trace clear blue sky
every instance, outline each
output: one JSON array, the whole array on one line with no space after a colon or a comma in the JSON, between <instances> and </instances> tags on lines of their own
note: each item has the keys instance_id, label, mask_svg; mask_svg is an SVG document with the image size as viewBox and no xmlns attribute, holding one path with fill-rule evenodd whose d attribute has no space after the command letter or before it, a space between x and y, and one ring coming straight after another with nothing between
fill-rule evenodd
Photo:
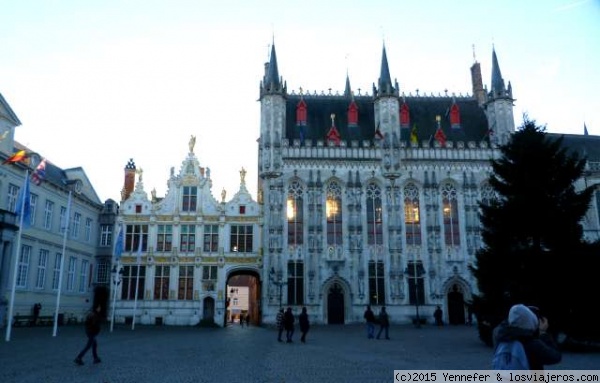
<instances>
[{"instance_id":1,"label":"clear blue sky","mask_svg":"<svg viewBox=\"0 0 600 383\"><path fill-rule=\"evenodd\" d=\"M516 102L515 117L518 125L524 112L552 132L582 134L584 122L591 134L600 135L600 0L408 1L224 1L220 2L143 0L37 1L5 1L0 8L0 90L23 124L16 130L15 139L37 151L62 168L82 166L102 199L113 198L119 202L125 164L131 157L144 171L145 191L156 188L158 196L164 196L171 166L178 171L188 150L189 135L197 135L196 152L202 166L210 166L214 194L218 199L222 188L227 188L229 199L239 187L239 171L244 165L249 190L256 197L257 140L259 133L259 86L268 49L274 36L280 71L290 90L343 91L347 71L353 88L370 92L378 77L382 45L385 40L392 77L398 80L402 92L471 94L470 67L473 62L473 46L488 87L492 46L496 48L505 81L511 81Z\"/></svg>"}]
</instances>

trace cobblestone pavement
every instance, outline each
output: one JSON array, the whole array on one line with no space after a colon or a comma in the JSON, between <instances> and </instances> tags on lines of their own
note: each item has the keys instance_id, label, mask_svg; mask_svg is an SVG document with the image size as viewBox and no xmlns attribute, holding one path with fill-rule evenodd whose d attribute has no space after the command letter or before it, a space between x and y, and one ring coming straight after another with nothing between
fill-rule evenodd
<instances>
[{"instance_id":1,"label":"cobblestone pavement","mask_svg":"<svg viewBox=\"0 0 600 383\"><path fill-rule=\"evenodd\" d=\"M94 382L103 383L132 382L276 382L393 382L393 369L489 369L492 350L479 341L475 327L459 326L438 328L426 325L418 329L411 326L392 326L390 330L391 340L367 340L364 327L357 325L335 326L312 326L305 344L300 343L297 332L293 344L277 343L275 329L264 327L242 327L236 325L222 329L187 327L151 327L138 325L133 331L129 327L116 327L111 334L106 326L98 338L101 364L92 364L91 350L84 358L85 366L75 366L73 360L86 341L82 327L60 327L57 337L52 337L52 328L13 328L11 342L0 341L0 382ZM565 353L561 363L551 369L597 369L600 364L600 353Z\"/></svg>"}]
</instances>

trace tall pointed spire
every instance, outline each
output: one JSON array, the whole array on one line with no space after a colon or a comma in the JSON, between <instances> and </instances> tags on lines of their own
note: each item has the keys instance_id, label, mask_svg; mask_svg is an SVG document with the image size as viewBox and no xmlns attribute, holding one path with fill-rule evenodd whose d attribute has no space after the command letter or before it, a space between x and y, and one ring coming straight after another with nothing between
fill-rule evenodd
<instances>
[{"instance_id":1,"label":"tall pointed spire","mask_svg":"<svg viewBox=\"0 0 600 383\"><path fill-rule=\"evenodd\" d=\"M347 73L345 86L344 95L346 97L351 97L352 95L352 94L349 77L348 73Z\"/></svg>"},{"instance_id":2,"label":"tall pointed spire","mask_svg":"<svg viewBox=\"0 0 600 383\"><path fill-rule=\"evenodd\" d=\"M504 95L505 89L504 81L502 77L495 49L493 49L492 66L492 71L491 86L492 92L494 96L499 95Z\"/></svg>"},{"instance_id":3,"label":"tall pointed spire","mask_svg":"<svg viewBox=\"0 0 600 383\"><path fill-rule=\"evenodd\" d=\"M587 136L589 135L587 127L585 121L584 123L584 135Z\"/></svg>"},{"instance_id":4,"label":"tall pointed spire","mask_svg":"<svg viewBox=\"0 0 600 383\"><path fill-rule=\"evenodd\" d=\"M386 51L385 45L384 43L383 47L380 76L378 84L380 92L392 92L392 86L391 77L389 69Z\"/></svg>"},{"instance_id":5,"label":"tall pointed spire","mask_svg":"<svg viewBox=\"0 0 600 383\"><path fill-rule=\"evenodd\" d=\"M269 62L265 64L265 74L263 80L261 84L261 96L265 93L284 93L286 90L286 85L282 81L279 75L278 68L275 46L274 41L272 42L270 55Z\"/></svg>"},{"instance_id":6,"label":"tall pointed spire","mask_svg":"<svg viewBox=\"0 0 600 383\"><path fill-rule=\"evenodd\" d=\"M265 85L269 87L275 86L276 87L278 86L280 81L279 76L277 62L275 46L274 41L271 47L270 59L266 76L265 80L266 84Z\"/></svg>"}]
</instances>

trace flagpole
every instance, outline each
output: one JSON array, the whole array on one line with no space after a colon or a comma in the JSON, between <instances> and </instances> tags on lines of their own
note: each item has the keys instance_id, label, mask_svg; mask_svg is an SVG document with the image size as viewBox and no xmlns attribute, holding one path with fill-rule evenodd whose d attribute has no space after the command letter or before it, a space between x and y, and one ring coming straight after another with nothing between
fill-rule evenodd
<instances>
[{"instance_id":1,"label":"flagpole","mask_svg":"<svg viewBox=\"0 0 600 383\"><path fill-rule=\"evenodd\" d=\"M120 261L118 258L116 264L115 268L115 272L113 276L113 291L112 308L111 319L110 332L113 332L114 325L115 311L117 288L120 283L121 282L119 273L120 269Z\"/></svg>"},{"instance_id":2,"label":"flagpole","mask_svg":"<svg viewBox=\"0 0 600 383\"><path fill-rule=\"evenodd\" d=\"M142 247L142 238L141 225L140 228L139 240L138 249L138 253L136 257L137 259L137 269L136 284L135 295L133 313L132 326L132 330L136 329L135 328L136 317L137 303L139 288L139 280L140 266L140 262Z\"/></svg>"},{"instance_id":3,"label":"flagpole","mask_svg":"<svg viewBox=\"0 0 600 383\"><path fill-rule=\"evenodd\" d=\"M62 284L64 265L64 261L66 257L66 244L69 226L70 210L71 204L72 192L70 189L69 192L67 206L64 232L63 237L63 242L61 258L59 273L58 292L57 291L56 305L53 324L53 332L52 336L56 337L57 335L58 317L59 311L61 294Z\"/></svg>"},{"instance_id":4,"label":"flagpole","mask_svg":"<svg viewBox=\"0 0 600 383\"><path fill-rule=\"evenodd\" d=\"M10 341L12 328L14 304L16 288L16 282L17 278L20 253L21 241L24 218L25 202L25 198L28 198L28 196L23 196L23 200L21 204L19 223L19 230L17 238L15 254L15 259L13 273L12 286L9 306L9 310L7 320L7 325L6 336L5 338L6 342ZM23 189L23 193L25 193L26 182L28 181L29 173L28 169L26 169Z\"/></svg>"}]
</instances>

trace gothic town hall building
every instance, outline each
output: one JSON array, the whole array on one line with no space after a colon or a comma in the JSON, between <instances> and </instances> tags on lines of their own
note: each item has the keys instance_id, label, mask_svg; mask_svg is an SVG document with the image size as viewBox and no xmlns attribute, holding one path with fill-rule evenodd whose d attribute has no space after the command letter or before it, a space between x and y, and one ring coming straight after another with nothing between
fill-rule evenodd
<instances>
[{"instance_id":1,"label":"gothic town hall building","mask_svg":"<svg viewBox=\"0 0 600 383\"><path fill-rule=\"evenodd\" d=\"M471 68L473 95L407 95L392 78L384 45L379 76L371 94L355 93L347 77L343 94L290 92L280 74L274 45L260 87L261 120L258 158L259 200L263 207L264 290L262 310L264 321L273 322L279 306L279 280L283 281L283 305L292 307L296 313L305 305L315 322L330 324L360 322L366 305L371 305L376 313L385 305L393 323L409 322L418 316L430 320L437 304L444 309L445 321L464 324L467 304L477 290L476 282L468 269L481 245L478 201L494 197L487 180L491 171L490 160L499 156L498 145L506 143L514 129L512 86L503 79L495 50L493 54L490 88L484 87L479 63L475 62ZM564 143L586 154L595 170L587 173L590 178L581 182L599 183L599 137L566 135ZM586 223L586 234L593 240L599 238L598 191Z\"/></svg>"},{"instance_id":2,"label":"gothic town hall building","mask_svg":"<svg viewBox=\"0 0 600 383\"><path fill-rule=\"evenodd\" d=\"M494 50L489 88L484 87L479 62L471 67L472 95L445 95L406 94L392 78L384 46L379 76L370 95L352 90L348 77L343 93L290 91L280 74L274 45L260 85L260 134L258 142L258 197L254 201L245 186L245 169L240 172L240 190L228 201L224 192L219 200L212 196L210 168L200 164L194 152L194 136L178 173L172 168L165 197L144 191L142 173L132 161L125 167L125 181L117 224L125 230L125 249L118 266L121 272L114 297L115 322L135 319L145 324L193 325L204 319L222 325L228 315L230 282L238 275L251 276L249 312L254 322L274 323L280 307L291 307L296 314L306 306L312 323L336 324L362 322L365 306L370 305L376 313L385 305L393 323L407 323L418 318L431 320L435 306L442 306L446 322L460 324L466 321L466 305L477 291L476 282L468 269L481 245L478 202L495 197L487 181L491 171L490 160L501 156L498 146L508 141L515 128L511 83L505 82ZM588 157L588 168L579 186L600 185L600 136L564 135L564 145ZM600 194L598 190L583 224L586 236L591 240L600 238L599 210Z\"/></svg>"}]
</instances>

